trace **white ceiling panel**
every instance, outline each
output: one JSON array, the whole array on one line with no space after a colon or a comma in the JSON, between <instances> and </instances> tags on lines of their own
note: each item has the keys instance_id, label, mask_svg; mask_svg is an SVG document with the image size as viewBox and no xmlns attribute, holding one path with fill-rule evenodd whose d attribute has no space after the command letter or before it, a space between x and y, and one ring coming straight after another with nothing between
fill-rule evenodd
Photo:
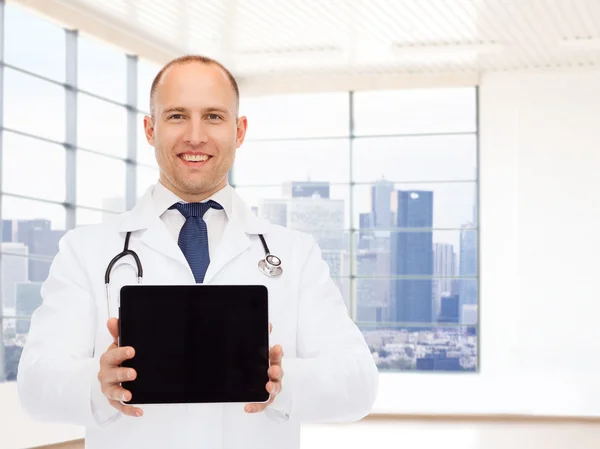
<instances>
[{"instance_id":1,"label":"white ceiling panel","mask_svg":"<svg viewBox=\"0 0 600 449\"><path fill-rule=\"evenodd\" d=\"M454 74L526 69L589 66L600 66L600 0L222 0L218 1L192 0L51 0L87 14L91 20L103 20L164 50L161 54L173 57L189 53L205 54L221 60L238 76L333 76L338 74L368 76L450 73Z\"/></svg>"}]
</instances>

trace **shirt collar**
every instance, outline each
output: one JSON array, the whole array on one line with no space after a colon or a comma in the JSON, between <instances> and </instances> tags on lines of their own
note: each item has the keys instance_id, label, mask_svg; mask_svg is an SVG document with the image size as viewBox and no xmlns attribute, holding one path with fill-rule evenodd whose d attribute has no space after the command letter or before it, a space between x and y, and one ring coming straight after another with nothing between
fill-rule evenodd
<instances>
[{"instance_id":1,"label":"shirt collar","mask_svg":"<svg viewBox=\"0 0 600 449\"><path fill-rule=\"evenodd\" d=\"M187 202L180 198L173 192L164 186L161 182L157 182L152 194L152 202L158 216L162 216L173 204L180 202ZM232 188L228 183L224 188L220 190L210 197L203 201L204 202L211 200L215 201L221 205L228 218L231 216L232 201L231 196Z\"/></svg>"}]
</instances>

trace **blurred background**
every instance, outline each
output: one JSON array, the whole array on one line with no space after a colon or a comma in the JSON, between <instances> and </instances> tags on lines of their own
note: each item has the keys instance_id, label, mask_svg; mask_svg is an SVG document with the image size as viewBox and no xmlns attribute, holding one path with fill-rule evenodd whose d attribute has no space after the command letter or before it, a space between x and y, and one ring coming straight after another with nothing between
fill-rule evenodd
<instances>
[{"instance_id":1,"label":"blurred background","mask_svg":"<svg viewBox=\"0 0 600 449\"><path fill-rule=\"evenodd\" d=\"M0 0L0 164L2 242L0 254L0 447L30 447L81 438L82 429L32 422L21 413L14 382L32 311L41 303L40 289L66 230L99 222L130 208L158 177L156 161L143 133L143 118L149 111L149 84L164 63L183 54L196 53L216 58L233 72L241 88L241 112L250 123L246 142L239 151L229 181L260 217L315 235L352 318L362 331L381 373L379 396L372 417L354 426L307 426L303 447L318 447L329 438L353 448L390 440L426 447L516 447L524 440L493 446L497 434L483 442L479 427L454 425L433 434L420 420L426 417L470 419L493 416L591 418L600 414L596 281L600 218L597 213L600 130L600 4L598 0L227 0L218 2L175 0Z\"/></svg>"}]
</instances>

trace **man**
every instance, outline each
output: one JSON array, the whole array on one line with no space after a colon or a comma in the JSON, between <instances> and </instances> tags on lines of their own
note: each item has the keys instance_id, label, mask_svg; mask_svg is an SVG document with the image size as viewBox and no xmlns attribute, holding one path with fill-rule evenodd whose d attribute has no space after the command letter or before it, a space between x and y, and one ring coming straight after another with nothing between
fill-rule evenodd
<instances>
[{"instance_id":1,"label":"man","mask_svg":"<svg viewBox=\"0 0 600 449\"><path fill-rule=\"evenodd\" d=\"M144 119L147 141L154 147L161 177L132 210L109 222L71 231L64 238L42 290L43 303L32 317L29 337L20 362L18 381L20 399L25 410L35 418L86 426L86 446L91 449L110 448L298 448L301 422L358 420L370 411L376 395L378 374L363 336L348 316L342 298L312 237L257 219L229 185L226 178L247 130L247 118L238 116L239 94L236 80L221 64L207 58L191 56L172 61L158 74L151 88L151 116ZM265 387L271 396L266 404L196 404L131 406L127 381L136 378L136 371L118 366L125 360L135 356L135 348L117 347L118 328L116 319L108 317L103 275L109 261L122 250L125 233L131 233L130 247L135 247L144 267L144 284L264 284L269 290L269 317L272 324L269 379ZM281 277L266 278L255 266L265 255L258 235L263 233L274 253L281 257L285 270ZM119 287L136 282L129 265L124 261L115 265L111 275L110 308L116 310ZM200 206L187 203L204 203L206 211L199 217L189 211ZM176 325L176 315L165 319L164 337L168 339L168 325Z\"/></svg>"}]
</instances>

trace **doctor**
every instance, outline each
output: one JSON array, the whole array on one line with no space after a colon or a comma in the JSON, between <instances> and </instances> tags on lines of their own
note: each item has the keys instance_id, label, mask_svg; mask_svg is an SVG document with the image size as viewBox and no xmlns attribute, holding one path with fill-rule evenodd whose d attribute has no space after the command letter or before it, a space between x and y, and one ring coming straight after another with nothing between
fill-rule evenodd
<instances>
[{"instance_id":1,"label":"doctor","mask_svg":"<svg viewBox=\"0 0 600 449\"><path fill-rule=\"evenodd\" d=\"M266 448L300 448L300 423L359 420L369 413L376 396L378 375L372 356L357 326L352 322L313 237L258 219L229 185L226 178L247 130L247 118L238 116L239 92L234 77L218 62L199 56L188 56L171 61L158 74L150 90L151 116L144 118L145 136L154 149L161 177L132 210L106 223L76 229L66 234L42 289L43 303L32 316L29 336L19 365L18 386L22 407L35 419L85 426L87 449L174 448ZM126 233L131 232L129 248L137 252L144 268L144 284L261 284L269 287L269 314L272 325L270 380L265 386L271 397L267 404L201 404L129 406L119 401L132 399L126 383L137 374L132 370L118 367L123 360L135 356L135 348L117 348L117 320L108 316L104 276L109 261L123 249ZM128 256L117 262L112 271L110 286L111 310L116 311L119 288L137 281L132 258ZM256 264L266 255L258 234L263 234L271 251L282 259L282 276L265 277ZM165 314L164 327L156 330L169 339L169 327L177 325L177 314ZM186 203L211 202L205 207Z\"/></svg>"}]
</instances>

